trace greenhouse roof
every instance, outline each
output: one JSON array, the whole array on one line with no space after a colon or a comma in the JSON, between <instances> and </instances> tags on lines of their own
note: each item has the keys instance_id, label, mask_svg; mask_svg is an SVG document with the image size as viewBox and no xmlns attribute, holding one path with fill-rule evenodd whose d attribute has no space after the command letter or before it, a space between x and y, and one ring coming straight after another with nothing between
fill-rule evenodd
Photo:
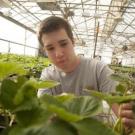
<instances>
[{"instance_id":1,"label":"greenhouse roof","mask_svg":"<svg viewBox=\"0 0 135 135\"><path fill-rule=\"evenodd\" d=\"M40 21L51 15L55 15L58 16L63 17L69 21L72 27L76 41L76 45L88 48L94 51L96 49L97 54L103 53L104 49L108 47L112 49L115 54L126 53L131 55L135 55L135 0L1 0L0 5L0 15L13 22L35 33L36 33L36 28ZM125 50L126 46L128 48Z\"/></svg>"}]
</instances>

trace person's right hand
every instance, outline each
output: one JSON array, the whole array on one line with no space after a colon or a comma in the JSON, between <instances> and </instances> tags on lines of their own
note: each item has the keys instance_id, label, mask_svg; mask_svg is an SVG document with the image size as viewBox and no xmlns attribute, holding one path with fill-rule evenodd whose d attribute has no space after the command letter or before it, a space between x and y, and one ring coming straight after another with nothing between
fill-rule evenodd
<instances>
[{"instance_id":1,"label":"person's right hand","mask_svg":"<svg viewBox=\"0 0 135 135\"><path fill-rule=\"evenodd\" d=\"M135 103L131 102L129 103L124 103L121 105L120 106L119 117L120 115L123 125L124 123L125 129L130 129L135 130L135 111L134 113L133 108Z\"/></svg>"}]
</instances>

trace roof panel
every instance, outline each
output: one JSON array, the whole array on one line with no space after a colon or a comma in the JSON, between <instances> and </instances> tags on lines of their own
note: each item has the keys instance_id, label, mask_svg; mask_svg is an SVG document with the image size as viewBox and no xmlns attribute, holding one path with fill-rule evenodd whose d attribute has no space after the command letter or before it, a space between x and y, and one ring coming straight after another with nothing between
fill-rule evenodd
<instances>
[{"instance_id":1,"label":"roof panel","mask_svg":"<svg viewBox=\"0 0 135 135\"><path fill-rule=\"evenodd\" d=\"M69 21L70 22L73 29L76 40L78 38L83 39L87 41L86 45L93 44L91 45L94 49L94 45L95 41L95 37L98 31L98 37L97 44L100 44L106 47L108 46L112 47L113 46L115 41L115 44L119 43L122 41L126 40L126 42L129 42L129 38L133 36L134 36L135 32L135 1L131 1L126 5L118 12L118 9L122 8L120 7L121 3L116 0L98 0L97 5L95 0L68 0L64 1L58 0L57 3L60 7L60 11L46 10L42 10L37 3L32 0L9 0L12 2L12 6L9 10L11 14L9 14L10 17L21 23L34 30L36 29L36 25L42 20L51 15L56 15L62 17L67 14L67 11L65 11L65 7L68 11L72 11L75 13L71 16L67 16ZM135 42L135 38L131 38L131 42ZM103 31L105 27L108 32ZM109 34L108 33L111 33L110 37L108 36ZM99 24L99 28L97 28L98 26L98 22ZM115 27L111 27L114 25L115 23ZM114 42L109 41L114 40ZM2 12L1 8L0 11ZM120 15L122 16L117 16Z\"/></svg>"}]
</instances>

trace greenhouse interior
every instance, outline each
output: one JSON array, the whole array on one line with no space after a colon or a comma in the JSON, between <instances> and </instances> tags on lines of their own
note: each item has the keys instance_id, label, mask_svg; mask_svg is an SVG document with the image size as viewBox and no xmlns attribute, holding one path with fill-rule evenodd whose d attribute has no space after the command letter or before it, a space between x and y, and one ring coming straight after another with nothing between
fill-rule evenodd
<instances>
[{"instance_id":1,"label":"greenhouse interior","mask_svg":"<svg viewBox=\"0 0 135 135\"><path fill-rule=\"evenodd\" d=\"M0 0L0 135L87 135L135 135L135 0Z\"/></svg>"}]
</instances>

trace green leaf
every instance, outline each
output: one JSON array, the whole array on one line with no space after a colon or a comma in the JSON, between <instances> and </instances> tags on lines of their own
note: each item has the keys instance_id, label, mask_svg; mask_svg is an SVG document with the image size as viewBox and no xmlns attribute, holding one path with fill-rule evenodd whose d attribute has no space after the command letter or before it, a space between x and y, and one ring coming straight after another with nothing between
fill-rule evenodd
<instances>
[{"instance_id":1,"label":"green leaf","mask_svg":"<svg viewBox=\"0 0 135 135\"><path fill-rule=\"evenodd\" d=\"M59 101L56 97L52 95L45 94L40 97L39 98L40 102L43 106L50 105L54 105L58 107L65 108L63 104L61 104L63 103Z\"/></svg>"},{"instance_id":2,"label":"green leaf","mask_svg":"<svg viewBox=\"0 0 135 135\"><path fill-rule=\"evenodd\" d=\"M34 126L35 125L39 126L40 125L45 124L45 122L49 119L52 114L53 113L51 113L44 109L39 106L39 107L31 109L32 110L28 110L20 111L16 113L16 120L18 124L24 127Z\"/></svg>"},{"instance_id":3,"label":"green leaf","mask_svg":"<svg viewBox=\"0 0 135 135\"><path fill-rule=\"evenodd\" d=\"M35 97L36 99L37 95L37 91L36 93L37 89L35 88L35 84L32 84L36 81L30 80L29 80L23 84L17 92L14 99L14 104L19 105L20 104L27 99L27 100L31 99Z\"/></svg>"},{"instance_id":4,"label":"green leaf","mask_svg":"<svg viewBox=\"0 0 135 135\"><path fill-rule=\"evenodd\" d=\"M28 111L33 109L37 107L38 105L39 107L39 103L37 99L38 98L28 98L30 99L25 98L27 99L23 98L26 100L21 101L23 102L16 106L16 108L12 111L15 113L22 111L24 111L28 110Z\"/></svg>"},{"instance_id":5,"label":"green leaf","mask_svg":"<svg viewBox=\"0 0 135 135\"><path fill-rule=\"evenodd\" d=\"M45 95L41 96L40 101L42 102L42 106L45 107L47 107L48 110L56 114L62 119L66 121L77 121L82 119L83 117L69 112L63 104L57 99L56 98L56 97L50 95L44 94Z\"/></svg>"},{"instance_id":6,"label":"green leaf","mask_svg":"<svg viewBox=\"0 0 135 135\"><path fill-rule=\"evenodd\" d=\"M61 94L56 96L56 99L62 103L66 102L73 99L74 97L75 99L75 95L71 94L63 93Z\"/></svg>"},{"instance_id":7,"label":"green leaf","mask_svg":"<svg viewBox=\"0 0 135 135\"><path fill-rule=\"evenodd\" d=\"M22 87L18 90L16 95L14 101L16 104L20 104L24 99L25 97L29 98L33 97L37 97L37 89L42 88L50 88L55 86L59 84L58 82L54 81L38 81L34 79L30 79L32 80L29 80L21 86Z\"/></svg>"},{"instance_id":8,"label":"green leaf","mask_svg":"<svg viewBox=\"0 0 135 135\"><path fill-rule=\"evenodd\" d=\"M59 117L60 118L64 120L69 122L73 122L78 121L83 119L83 116L79 115L78 115L74 113L69 112L67 109L58 107L54 105L49 105L47 106L49 111L56 113Z\"/></svg>"},{"instance_id":9,"label":"green leaf","mask_svg":"<svg viewBox=\"0 0 135 135\"><path fill-rule=\"evenodd\" d=\"M78 134L76 129L69 123L66 122L62 120L57 119L51 122L51 123L47 125L45 130L44 135L77 135Z\"/></svg>"},{"instance_id":10,"label":"green leaf","mask_svg":"<svg viewBox=\"0 0 135 135\"><path fill-rule=\"evenodd\" d=\"M20 76L15 80L17 81L15 81L8 79L4 79L2 82L2 83L0 91L0 101L4 108L7 109L8 109L15 112L15 111L28 110L29 110L37 106L38 106L37 94L36 89L32 86L34 85L27 83L30 82L26 80L29 80L24 76Z\"/></svg>"},{"instance_id":11,"label":"green leaf","mask_svg":"<svg viewBox=\"0 0 135 135\"><path fill-rule=\"evenodd\" d=\"M83 118L94 116L102 112L102 104L101 100L99 100L93 97L89 96L81 96L79 97L75 97L70 100L69 100L65 103L64 104L69 112L79 115L85 117Z\"/></svg>"},{"instance_id":12,"label":"green leaf","mask_svg":"<svg viewBox=\"0 0 135 135\"><path fill-rule=\"evenodd\" d=\"M78 121L83 119L87 117L94 116L98 114L102 111L102 105L101 101L98 100L92 97L85 96L79 97L72 96L67 94L68 95L60 96L56 96L56 97L49 95L43 95L40 100L42 100L43 103L44 101L44 105L47 106L48 110L55 113L62 119L66 121ZM63 99L61 98L64 97ZM69 99L71 100L66 100Z\"/></svg>"},{"instance_id":13,"label":"green leaf","mask_svg":"<svg viewBox=\"0 0 135 135\"><path fill-rule=\"evenodd\" d=\"M1 63L0 64L0 80L1 80L10 75L14 74L21 75L25 75L26 74L26 70L23 69L22 66L19 65L15 63L8 63L10 62L6 63L7 62L3 63L5 62Z\"/></svg>"},{"instance_id":14,"label":"green leaf","mask_svg":"<svg viewBox=\"0 0 135 135\"><path fill-rule=\"evenodd\" d=\"M115 131L121 135L125 135L124 132L125 132L123 123L122 122L121 118L118 118L113 128L114 132Z\"/></svg>"},{"instance_id":15,"label":"green leaf","mask_svg":"<svg viewBox=\"0 0 135 135\"><path fill-rule=\"evenodd\" d=\"M109 77L111 77L111 79L121 82L128 82L129 81L129 77L125 75L121 74L113 74Z\"/></svg>"},{"instance_id":16,"label":"green leaf","mask_svg":"<svg viewBox=\"0 0 135 135\"><path fill-rule=\"evenodd\" d=\"M124 66L120 67L116 65L110 65L110 67L114 70L125 73L129 72L128 73L132 72L130 73L135 72L135 68L131 67L128 67Z\"/></svg>"},{"instance_id":17,"label":"green leaf","mask_svg":"<svg viewBox=\"0 0 135 135\"><path fill-rule=\"evenodd\" d=\"M53 87L57 85L58 85L58 83L54 81L47 81L41 82L41 81L39 82L33 79L31 80L29 80L23 85L22 86L17 93L14 99L14 103L18 105L21 104L23 103L21 102L26 102L26 98L30 103L30 99L31 100L31 104L32 102L34 103L31 99L35 98L37 98L37 89L39 88L43 88L41 87L46 88L48 88Z\"/></svg>"},{"instance_id":18,"label":"green leaf","mask_svg":"<svg viewBox=\"0 0 135 135\"><path fill-rule=\"evenodd\" d=\"M111 104L114 103L119 103L128 102L134 100L135 100L135 94L124 96L113 96L109 94L105 94L100 92L90 90L86 90L90 93L90 95L97 97L102 100L104 100Z\"/></svg>"},{"instance_id":19,"label":"green leaf","mask_svg":"<svg viewBox=\"0 0 135 135\"><path fill-rule=\"evenodd\" d=\"M51 121L47 124L45 125L36 126L32 126L25 128L19 126L15 126L9 133L8 135L77 135L77 131L75 130L73 126L68 123L64 121L62 121L58 119L59 120Z\"/></svg>"},{"instance_id":20,"label":"green leaf","mask_svg":"<svg viewBox=\"0 0 135 135\"><path fill-rule=\"evenodd\" d=\"M101 122L96 120L97 119L90 118L86 118L88 119L82 119L84 120L74 123L71 124L78 130L79 135L119 135L116 133L110 128L106 126L102 123Z\"/></svg>"},{"instance_id":21,"label":"green leaf","mask_svg":"<svg viewBox=\"0 0 135 135\"><path fill-rule=\"evenodd\" d=\"M35 87L38 88L51 88L56 86L60 84L59 82L52 80L47 80L45 81L37 81L39 82L35 84Z\"/></svg>"},{"instance_id":22,"label":"green leaf","mask_svg":"<svg viewBox=\"0 0 135 135\"><path fill-rule=\"evenodd\" d=\"M0 103L7 109L9 109L15 112L16 111L25 110L29 110L37 106L38 106L37 93L37 89L43 87L52 87L57 85L59 83L57 83L53 81L45 81L43 82L32 79L28 80L25 76L17 76L15 80L8 79L4 79L2 82L0 89Z\"/></svg>"},{"instance_id":23,"label":"green leaf","mask_svg":"<svg viewBox=\"0 0 135 135\"><path fill-rule=\"evenodd\" d=\"M33 81L29 80L26 82L25 82L17 92L14 98L14 100L13 100L15 105L18 106L12 111L17 112L23 110L23 111L26 110L30 110L37 107L38 105L39 107L39 102L37 98L37 90L33 85Z\"/></svg>"},{"instance_id":24,"label":"green leaf","mask_svg":"<svg viewBox=\"0 0 135 135\"><path fill-rule=\"evenodd\" d=\"M11 80L7 79L3 81L0 89L0 101L2 105L3 105L5 109L14 109L15 107L15 105L13 103L13 99L16 93L16 86L15 82L14 82Z\"/></svg>"},{"instance_id":25,"label":"green leaf","mask_svg":"<svg viewBox=\"0 0 135 135\"><path fill-rule=\"evenodd\" d=\"M121 93L123 95L125 93L126 89L127 88L123 85L122 84L118 84L116 87L116 91Z\"/></svg>"}]
</instances>

